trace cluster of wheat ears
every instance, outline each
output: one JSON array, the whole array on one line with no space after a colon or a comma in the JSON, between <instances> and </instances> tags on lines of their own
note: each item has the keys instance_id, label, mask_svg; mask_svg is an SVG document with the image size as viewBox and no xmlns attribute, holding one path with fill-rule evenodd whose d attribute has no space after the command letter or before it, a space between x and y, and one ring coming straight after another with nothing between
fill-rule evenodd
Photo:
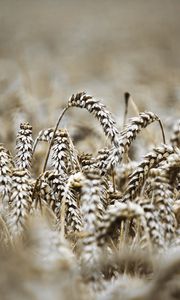
<instances>
[{"instance_id":1,"label":"cluster of wheat ears","mask_svg":"<svg viewBox=\"0 0 180 300\"><path fill-rule=\"evenodd\" d=\"M0 145L0 226L1 250L0 259L1 271L4 275L0 275L0 289L6 299L107 299L180 299L180 137L180 120L176 121L169 142L165 141L165 136L161 120L154 112L144 112L126 121L121 130L117 128L115 121L105 105L83 92L71 96L55 127L41 130L34 141L32 135L32 126L28 123L22 123L16 137L16 151L14 158L3 144ZM82 153L76 149L67 128L60 128L61 119L70 107L84 108L97 119L109 142L107 147L98 151L97 155ZM140 132L155 120L159 123L162 134L162 143L148 152L140 162L131 160L128 155L132 143ZM38 145L41 141L49 144L42 172L35 176L32 170L36 162L35 155ZM126 93L126 100L130 97Z\"/></svg>"}]
</instances>

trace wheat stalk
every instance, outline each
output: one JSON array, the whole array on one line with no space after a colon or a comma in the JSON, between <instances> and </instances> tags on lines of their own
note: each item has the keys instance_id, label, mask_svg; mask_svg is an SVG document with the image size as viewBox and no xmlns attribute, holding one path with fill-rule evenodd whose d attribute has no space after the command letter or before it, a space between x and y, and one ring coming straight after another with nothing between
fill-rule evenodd
<instances>
[{"instance_id":1,"label":"wheat stalk","mask_svg":"<svg viewBox=\"0 0 180 300\"><path fill-rule=\"evenodd\" d=\"M50 143L52 139L54 131L54 129L52 128L48 128L46 129L42 129L38 134L34 142L33 147L33 153L35 152L37 145L40 141L46 142ZM57 130L56 132L58 135L59 130Z\"/></svg>"},{"instance_id":2,"label":"wheat stalk","mask_svg":"<svg viewBox=\"0 0 180 300\"><path fill-rule=\"evenodd\" d=\"M180 148L180 118L179 121L178 119L174 125L172 134L170 138L170 142L172 145Z\"/></svg>"}]
</instances>

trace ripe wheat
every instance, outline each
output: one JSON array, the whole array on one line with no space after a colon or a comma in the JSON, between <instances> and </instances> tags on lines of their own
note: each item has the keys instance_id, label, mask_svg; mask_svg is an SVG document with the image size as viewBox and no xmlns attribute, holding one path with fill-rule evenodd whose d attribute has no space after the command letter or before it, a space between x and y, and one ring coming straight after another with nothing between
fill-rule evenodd
<instances>
[{"instance_id":1,"label":"ripe wheat","mask_svg":"<svg viewBox=\"0 0 180 300\"><path fill-rule=\"evenodd\" d=\"M104 104L83 92L71 96L54 127L41 130L33 142L32 126L28 123L22 123L16 137L16 141L12 156L2 143L0 146L0 263L5 267L8 276L20 277L24 287L16 279L13 284L23 290L23 298L20 294L19 299L25 299L31 286L33 293L33 299L45 298L50 299L46 291L56 291L54 299L86 299L109 300L118 299L129 300L136 299L149 300L154 298L158 300L179 298L180 292L178 283L179 277L178 270L180 263L180 167L179 119L175 125L169 141L165 143L165 134L159 117L154 112L142 112L136 117L130 118L120 131L114 119ZM106 148L89 147L93 142L88 143L87 130L81 126L82 137L86 137L86 145L87 153L82 152L77 140L71 137L71 128L60 128L60 123L65 113L72 107L85 109L97 119L110 143ZM130 148L140 131L156 121L161 125L163 140L163 144L158 143L162 138L153 141L155 145L151 151L144 149L143 160L137 161L136 148L132 147L132 162ZM36 156L38 142L47 142L49 148L43 164L43 157ZM139 140L138 147L147 147ZM126 119L127 106L124 119ZM49 157L51 161L47 164Z\"/></svg>"}]
</instances>

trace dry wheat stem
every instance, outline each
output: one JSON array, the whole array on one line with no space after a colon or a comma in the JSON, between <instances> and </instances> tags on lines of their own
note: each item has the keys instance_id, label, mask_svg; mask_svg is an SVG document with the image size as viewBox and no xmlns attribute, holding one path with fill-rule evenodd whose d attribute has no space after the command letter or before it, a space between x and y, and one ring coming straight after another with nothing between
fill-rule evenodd
<instances>
[{"instance_id":1,"label":"dry wheat stem","mask_svg":"<svg viewBox=\"0 0 180 300\"><path fill-rule=\"evenodd\" d=\"M45 161L43 169L43 173L46 169L46 168L48 160L50 154L51 148L53 144L54 139L59 125L64 115L69 108L70 107L65 107L62 112L61 115L60 115L55 127L53 134L48 150Z\"/></svg>"},{"instance_id":2,"label":"dry wheat stem","mask_svg":"<svg viewBox=\"0 0 180 300\"><path fill-rule=\"evenodd\" d=\"M125 94L124 92L124 96L125 108L123 122L123 129L125 126L128 112L128 107L130 95L127 91Z\"/></svg>"}]
</instances>

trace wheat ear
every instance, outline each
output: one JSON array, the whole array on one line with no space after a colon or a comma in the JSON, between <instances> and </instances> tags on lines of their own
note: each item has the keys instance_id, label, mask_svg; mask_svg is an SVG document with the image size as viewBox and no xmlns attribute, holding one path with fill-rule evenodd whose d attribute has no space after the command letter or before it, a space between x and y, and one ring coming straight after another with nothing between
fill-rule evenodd
<instances>
[{"instance_id":1,"label":"wheat ear","mask_svg":"<svg viewBox=\"0 0 180 300\"><path fill-rule=\"evenodd\" d=\"M143 185L149 174L150 170L156 166L161 162L167 159L167 157L176 152L178 148L175 148L169 145L164 145L154 148L151 152L146 155L145 156L142 162L140 162L136 169L132 174L130 177L130 179L125 192L124 194L123 201L125 202L132 199L135 199L141 191Z\"/></svg>"},{"instance_id":2,"label":"wheat ear","mask_svg":"<svg viewBox=\"0 0 180 300\"><path fill-rule=\"evenodd\" d=\"M11 185L11 180L12 170L13 164L12 159L10 154L2 144L0 146L0 193L2 200L7 207L10 195Z\"/></svg>"},{"instance_id":3,"label":"wheat ear","mask_svg":"<svg viewBox=\"0 0 180 300\"><path fill-rule=\"evenodd\" d=\"M69 178L58 174L54 172L49 172L46 179L51 189L51 199L54 199L53 209L57 218L58 225L58 229L62 231L67 233L71 233L75 231L82 231L82 221L80 211L77 202L76 193L74 187L80 184L82 174L78 173L69 176Z\"/></svg>"},{"instance_id":4,"label":"wheat ear","mask_svg":"<svg viewBox=\"0 0 180 300\"><path fill-rule=\"evenodd\" d=\"M117 128L116 129L116 124L110 113L106 108L100 101L96 100L91 96L85 94L87 93L83 92L82 92L75 95L73 94L70 98L68 103L69 107L75 107L84 108L86 109L93 115L97 118L101 125L103 129L105 134L117 148L118 144L119 146L118 136L119 132Z\"/></svg>"},{"instance_id":5,"label":"wheat ear","mask_svg":"<svg viewBox=\"0 0 180 300\"><path fill-rule=\"evenodd\" d=\"M79 166L77 156L72 142L67 131L68 130L59 130L54 139L53 145L52 148L52 168L57 171L58 174L66 174L66 175L70 173L75 172L75 170L79 169Z\"/></svg>"},{"instance_id":6,"label":"wheat ear","mask_svg":"<svg viewBox=\"0 0 180 300\"><path fill-rule=\"evenodd\" d=\"M144 216L144 211L142 207L138 204L130 202L126 203L121 203L119 202L109 208L103 218L103 220L98 226L97 233L97 237L98 243L102 245L103 244L105 243L105 239L108 237L108 233L109 233L112 227L117 221L119 219L124 218L126 219L139 218L141 219L141 223L143 226L145 230L146 228L146 222Z\"/></svg>"},{"instance_id":7,"label":"wheat ear","mask_svg":"<svg viewBox=\"0 0 180 300\"><path fill-rule=\"evenodd\" d=\"M12 174L12 185L10 199L10 214L8 218L8 224L10 231L13 237L14 236L21 235L23 231L26 221L30 211L32 201L31 196L31 187L29 183L29 174L27 170L23 170L15 169Z\"/></svg>"},{"instance_id":8,"label":"wheat ear","mask_svg":"<svg viewBox=\"0 0 180 300\"><path fill-rule=\"evenodd\" d=\"M22 169L30 170L32 159L33 142L32 135L32 126L28 123L24 123L20 125L20 129L18 132L16 140L16 151L15 164L17 168Z\"/></svg>"},{"instance_id":9,"label":"wheat ear","mask_svg":"<svg viewBox=\"0 0 180 300\"><path fill-rule=\"evenodd\" d=\"M156 248L160 249L164 248L165 243L162 227L162 223L160 222L158 213L154 204L152 203L151 203L150 199L144 197L140 197L142 198L137 199L138 204L143 208L146 221L147 225L147 229L149 234L150 239L153 245L157 247ZM144 237L141 239L141 245L144 247L144 245L142 245L146 239L146 244L147 243L146 236L142 236Z\"/></svg>"},{"instance_id":10,"label":"wheat ear","mask_svg":"<svg viewBox=\"0 0 180 300\"><path fill-rule=\"evenodd\" d=\"M151 176L156 178L150 180L150 193L149 197L151 197L158 211L159 218L163 226L164 232L164 236L167 242L174 238L176 227L176 220L175 215L173 210L173 206L175 203L176 196L175 192L176 186L176 180L178 176L180 169L180 153L178 150L177 153L170 155L167 160L161 163L158 169L152 170Z\"/></svg>"},{"instance_id":11,"label":"wheat ear","mask_svg":"<svg viewBox=\"0 0 180 300\"><path fill-rule=\"evenodd\" d=\"M98 167L102 170L106 170L116 166L120 163L123 158L124 153L128 153L130 147L132 142L136 138L137 134L141 131L141 129L145 128L149 125L155 121L158 121L160 125L162 132L163 138L163 142L165 142L165 137L164 132L161 121L160 120L158 116L152 112L141 112L138 117L135 117L131 118L124 128L119 134L119 147L115 147L113 146L110 150L102 149L97 158L98 163ZM103 153L104 151L103 156L102 155L102 151Z\"/></svg>"}]
</instances>

